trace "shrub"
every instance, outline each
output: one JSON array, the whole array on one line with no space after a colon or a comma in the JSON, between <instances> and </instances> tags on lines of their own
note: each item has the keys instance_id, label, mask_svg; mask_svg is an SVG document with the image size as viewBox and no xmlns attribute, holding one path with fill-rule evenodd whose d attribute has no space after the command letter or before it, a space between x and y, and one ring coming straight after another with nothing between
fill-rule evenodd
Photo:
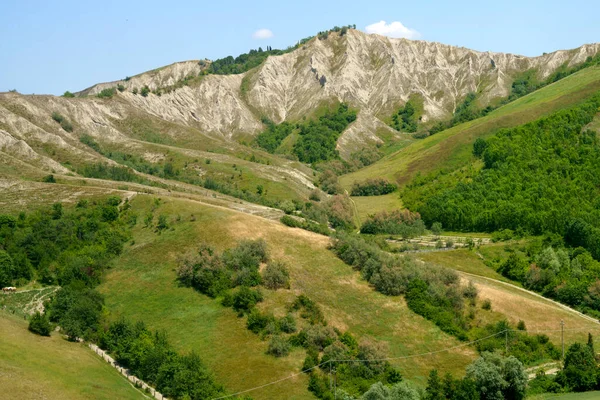
<instances>
[{"instance_id":1,"label":"shrub","mask_svg":"<svg viewBox=\"0 0 600 400\"><path fill-rule=\"evenodd\" d=\"M64 117L59 113L57 112L53 112L51 115L52 119L56 122L60 124L64 121Z\"/></svg>"},{"instance_id":2,"label":"shrub","mask_svg":"<svg viewBox=\"0 0 600 400\"><path fill-rule=\"evenodd\" d=\"M300 228L303 226L302 222L295 218L287 215L285 215L280 218L280 222L287 226L295 228Z\"/></svg>"},{"instance_id":3,"label":"shrub","mask_svg":"<svg viewBox=\"0 0 600 400\"><path fill-rule=\"evenodd\" d=\"M36 312L31 318L30 320L28 329L32 332L44 336L50 336L51 330L52 332L52 327L50 322L45 314L41 314L40 312Z\"/></svg>"},{"instance_id":4,"label":"shrub","mask_svg":"<svg viewBox=\"0 0 600 400\"><path fill-rule=\"evenodd\" d=\"M254 307L250 312L247 319L246 325L249 330L257 334L264 330L270 322L274 321L274 317L263 314Z\"/></svg>"},{"instance_id":5,"label":"shrub","mask_svg":"<svg viewBox=\"0 0 600 400\"><path fill-rule=\"evenodd\" d=\"M326 169L319 177L318 183L322 190L331 195L342 193L343 189L339 183L337 175L332 169Z\"/></svg>"},{"instance_id":6,"label":"shrub","mask_svg":"<svg viewBox=\"0 0 600 400\"><path fill-rule=\"evenodd\" d=\"M250 311L257 303L262 301L263 299L262 293L258 290L252 289L243 285L233 296L233 308L240 313L246 313Z\"/></svg>"},{"instance_id":7,"label":"shrub","mask_svg":"<svg viewBox=\"0 0 600 400\"><path fill-rule=\"evenodd\" d=\"M146 85L141 89L140 93L143 97L147 97L150 92L150 90L148 86Z\"/></svg>"},{"instance_id":8,"label":"shrub","mask_svg":"<svg viewBox=\"0 0 600 400\"><path fill-rule=\"evenodd\" d=\"M481 308L485 310L491 310L492 308L491 301L489 299L485 299L482 303L482 304Z\"/></svg>"},{"instance_id":9,"label":"shrub","mask_svg":"<svg viewBox=\"0 0 600 400\"><path fill-rule=\"evenodd\" d=\"M434 222L431 226L430 231L431 229L432 234L436 235L434 236L439 236L442 232L442 224L439 222Z\"/></svg>"},{"instance_id":10,"label":"shrub","mask_svg":"<svg viewBox=\"0 0 600 400\"><path fill-rule=\"evenodd\" d=\"M263 273L262 277L263 285L270 289L276 290L282 288L289 289L290 285L289 280L289 273L285 264L281 262L277 261L273 261L268 263Z\"/></svg>"},{"instance_id":11,"label":"shrub","mask_svg":"<svg viewBox=\"0 0 600 400\"><path fill-rule=\"evenodd\" d=\"M337 336L334 330L330 327L325 326L321 325L313 325L303 330L306 334L306 346L311 347L318 349L322 351L326 347L333 343Z\"/></svg>"},{"instance_id":12,"label":"shrub","mask_svg":"<svg viewBox=\"0 0 600 400\"><path fill-rule=\"evenodd\" d=\"M328 219L333 228L338 229L349 230L354 228L354 221L353 223L354 215L353 208L350 200L347 196L339 195L334 195L325 205Z\"/></svg>"},{"instance_id":13,"label":"shrub","mask_svg":"<svg viewBox=\"0 0 600 400\"><path fill-rule=\"evenodd\" d=\"M283 317L278 321L280 330L284 333L292 333L296 332L297 328L295 319L293 315L289 314L284 317Z\"/></svg>"},{"instance_id":14,"label":"shrub","mask_svg":"<svg viewBox=\"0 0 600 400\"><path fill-rule=\"evenodd\" d=\"M319 194L318 190L312 190L309 196L309 200L316 201L316 202L320 202L321 200L321 198Z\"/></svg>"},{"instance_id":15,"label":"shrub","mask_svg":"<svg viewBox=\"0 0 600 400\"><path fill-rule=\"evenodd\" d=\"M74 98L75 96L74 94L69 91L65 91L63 95L63 97L68 98Z\"/></svg>"},{"instance_id":16,"label":"shrub","mask_svg":"<svg viewBox=\"0 0 600 400\"><path fill-rule=\"evenodd\" d=\"M376 196L388 194L396 190L397 186L384 179L379 178L377 179L369 179L365 181L361 182L355 182L352 187L351 192L351 196Z\"/></svg>"},{"instance_id":17,"label":"shrub","mask_svg":"<svg viewBox=\"0 0 600 400\"><path fill-rule=\"evenodd\" d=\"M283 357L288 355L291 347L290 343L284 338L279 335L274 335L271 339L269 343L267 353L276 357Z\"/></svg>"},{"instance_id":18,"label":"shrub","mask_svg":"<svg viewBox=\"0 0 600 400\"><path fill-rule=\"evenodd\" d=\"M325 324L325 319L323 314L318 304L313 301L305 295L301 294L295 300L290 307L290 311L296 311L300 310L300 314L302 318L306 319L309 323L313 324Z\"/></svg>"},{"instance_id":19,"label":"shrub","mask_svg":"<svg viewBox=\"0 0 600 400\"><path fill-rule=\"evenodd\" d=\"M413 213L406 209L404 210L397 210L390 212L384 211L369 217L363 224L361 228L361 233L372 234L395 234L403 236L405 238L418 236L424 234L425 230L425 226L418 213Z\"/></svg>"},{"instance_id":20,"label":"shrub","mask_svg":"<svg viewBox=\"0 0 600 400\"><path fill-rule=\"evenodd\" d=\"M117 90L119 90L119 92L124 92L126 89L124 85L120 84L117 85Z\"/></svg>"},{"instance_id":21,"label":"shrub","mask_svg":"<svg viewBox=\"0 0 600 400\"><path fill-rule=\"evenodd\" d=\"M50 174L42 178L42 182L49 183L56 183L56 181L54 175Z\"/></svg>"},{"instance_id":22,"label":"shrub","mask_svg":"<svg viewBox=\"0 0 600 400\"><path fill-rule=\"evenodd\" d=\"M97 94L97 97L100 98L112 98L116 92L116 89L113 87L109 88L104 89Z\"/></svg>"}]
</instances>

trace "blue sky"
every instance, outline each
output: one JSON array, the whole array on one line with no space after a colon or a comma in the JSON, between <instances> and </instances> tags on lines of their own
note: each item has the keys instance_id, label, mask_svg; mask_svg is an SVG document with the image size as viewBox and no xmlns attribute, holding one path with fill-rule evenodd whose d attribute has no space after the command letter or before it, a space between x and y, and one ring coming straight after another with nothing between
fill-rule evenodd
<instances>
[{"instance_id":1,"label":"blue sky","mask_svg":"<svg viewBox=\"0 0 600 400\"><path fill-rule=\"evenodd\" d=\"M390 34L402 35L480 50L500 51L532 56L560 49L573 48L585 43L600 42L600 0L542 1L537 0L469 1L405 1L401 0L369 1L239 1L235 0L215 1L96 1L42 1L3 1L0 5L0 92L16 88L22 93L61 94L66 90L77 91L98 82L114 80L178 61L205 58L213 59L241 53L258 46L284 48L302 38L337 25L354 24L361 30L380 21L386 21L386 27L397 20L400 24L391 25ZM273 36L267 39L259 39L252 36L260 29L270 30ZM270 36L264 30L261 37Z\"/></svg>"}]
</instances>

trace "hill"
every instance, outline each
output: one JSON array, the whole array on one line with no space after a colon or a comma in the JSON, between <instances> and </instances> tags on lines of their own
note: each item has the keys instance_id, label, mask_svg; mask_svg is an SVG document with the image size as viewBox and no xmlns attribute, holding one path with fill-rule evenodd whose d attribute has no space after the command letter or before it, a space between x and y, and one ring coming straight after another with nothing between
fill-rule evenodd
<instances>
[{"instance_id":1,"label":"hill","mask_svg":"<svg viewBox=\"0 0 600 400\"><path fill-rule=\"evenodd\" d=\"M84 345L70 343L57 334L47 338L36 335L27 331L27 325L23 320L0 310L0 360L0 384L3 396L9 394L12 398L27 399L37 399L41 398L52 399L112 399L116 397L123 399L145 399L144 394L137 390L113 368Z\"/></svg>"},{"instance_id":2,"label":"hill","mask_svg":"<svg viewBox=\"0 0 600 400\"><path fill-rule=\"evenodd\" d=\"M406 192L409 183L426 176L437 185L436 174L461 177L467 180L484 168L473 152L473 142L584 102L600 90L600 66L590 66L562 78L600 51L599 43L535 57L476 51L436 43L392 39L348 29L322 33L286 50L253 51L235 58L181 62L60 97L0 93L0 208L13 216L0 219L0 238L7 238L2 279L21 287L30 278L63 285L76 293L86 276L89 290L97 290L104 330L121 319L144 322L150 331L134 328L154 339L135 343L147 349L166 336L173 347L166 369L181 362L202 376L206 370L180 354L195 353L227 394L258 387L252 398L312 398L328 378L326 369L310 375L299 371L328 357L359 357L359 341L369 357L386 359L365 363L367 370L345 368L346 389L362 395L376 378L392 384L402 378L424 388L431 368L461 377L488 338L496 337L489 348L509 352L496 336L522 321L531 332L514 334L520 356L537 346L531 365L557 359L558 321L564 320L569 330L565 342L584 341L587 331L595 332L598 324L589 317L528 291L490 266L510 251L518 251L527 267L534 265L526 249L506 249L501 245L483 246L478 253L467 249L393 255L383 236L353 236L339 246L350 250L345 258L328 236L286 226L298 224L329 235L354 230L373 212L399 209L415 199L394 192L379 196L346 196L354 183L371 178L386 178ZM61 238L60 257L44 260L45 270L15 243L26 243L42 225ZM252 269L234 257L255 251L236 247L245 241L263 239L269 256L261 258ZM445 123L464 107L485 111L482 117L434 133L436 122ZM258 284L269 267L268 259L288 274L289 282L276 290ZM100 223L114 227L103 232L102 241L77 248L79 242ZM44 365L55 387L75 390L56 376L58 368ZM394 214L425 230L420 218L407 212ZM40 351L41 339L35 337L30 355L49 361ZM397 128L417 128L416 136L389 127L392 121ZM96 332L84 331L88 338L110 341ZM514 101L515 82L527 86ZM9 252L22 272L30 272L17 278ZM298 327L280 328L289 315ZM169 382L163 368L160 383L170 391ZM358 169L341 177L338 190L336 172ZM48 339L49 347L68 345L53 338ZM157 383L157 371L141 371ZM57 202L79 210L69 215ZM32 218L19 213L42 208ZM598 117L588 127L599 130Z\"/></svg>"}]
</instances>

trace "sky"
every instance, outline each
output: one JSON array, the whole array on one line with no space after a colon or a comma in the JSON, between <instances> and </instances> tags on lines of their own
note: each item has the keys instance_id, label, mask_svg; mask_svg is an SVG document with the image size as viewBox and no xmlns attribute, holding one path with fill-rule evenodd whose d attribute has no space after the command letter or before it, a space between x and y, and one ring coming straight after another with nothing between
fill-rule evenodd
<instances>
[{"instance_id":1,"label":"sky","mask_svg":"<svg viewBox=\"0 0 600 400\"><path fill-rule=\"evenodd\" d=\"M264 47L285 48L303 38L338 25L356 24L357 28L365 32L432 41L484 51L505 52L531 56L562 49L574 48L586 43L600 42L600 0L571 0L567 2L550 0L454 1L406 1L402 0L360 1L305 0L299 1L240 1L236 0L214 1L147 1L109 0L64 1L0 0L0 92L15 89L22 93L61 94L66 90L79 91L96 83L120 79L175 62L193 59L214 59L246 52L252 48Z\"/></svg>"}]
</instances>

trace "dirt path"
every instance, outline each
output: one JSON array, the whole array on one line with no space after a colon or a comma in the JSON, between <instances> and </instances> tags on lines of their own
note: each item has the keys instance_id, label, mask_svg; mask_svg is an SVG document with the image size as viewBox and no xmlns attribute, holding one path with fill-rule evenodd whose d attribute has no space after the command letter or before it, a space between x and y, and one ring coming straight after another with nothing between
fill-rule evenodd
<instances>
[{"instance_id":1,"label":"dirt path","mask_svg":"<svg viewBox=\"0 0 600 400\"><path fill-rule=\"evenodd\" d=\"M557 373L557 372L561 370L561 366L560 362L552 362L529 368L525 370L528 376L528 380L533 380L536 376L538 371L543 370L546 375L553 375Z\"/></svg>"}]
</instances>

